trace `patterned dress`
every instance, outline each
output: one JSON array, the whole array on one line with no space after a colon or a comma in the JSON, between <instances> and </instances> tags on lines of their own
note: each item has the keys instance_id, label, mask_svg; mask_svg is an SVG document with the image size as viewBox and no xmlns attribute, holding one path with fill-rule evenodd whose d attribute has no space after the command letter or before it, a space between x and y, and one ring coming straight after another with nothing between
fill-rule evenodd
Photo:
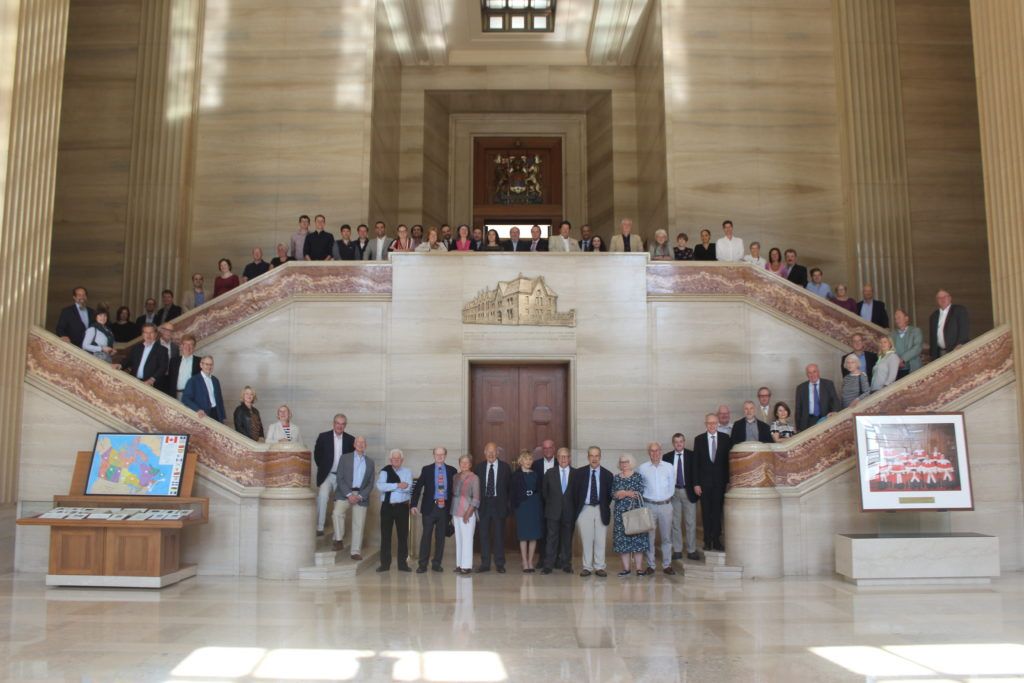
<instances>
[{"instance_id":1,"label":"patterned dress","mask_svg":"<svg viewBox=\"0 0 1024 683\"><path fill-rule=\"evenodd\" d=\"M633 498L616 499L615 494L619 491L632 491L642 494L644 489L643 477L635 471L630 477L626 478L617 473L614 477L611 492L614 505L613 550L617 553L647 552L649 548L649 535L645 533L634 535L626 535L622 518L623 513L640 506L640 502Z\"/></svg>"}]
</instances>

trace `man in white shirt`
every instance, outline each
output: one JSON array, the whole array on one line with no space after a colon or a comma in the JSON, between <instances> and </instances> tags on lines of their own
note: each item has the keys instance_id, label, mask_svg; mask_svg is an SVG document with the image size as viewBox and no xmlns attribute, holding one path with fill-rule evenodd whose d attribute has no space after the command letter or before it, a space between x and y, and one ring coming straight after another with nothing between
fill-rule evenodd
<instances>
[{"instance_id":1,"label":"man in white shirt","mask_svg":"<svg viewBox=\"0 0 1024 683\"><path fill-rule=\"evenodd\" d=\"M173 398L180 398L189 379L201 371L200 359L194 355L196 340L192 334L186 334L181 339L179 347L180 355L171 359L168 372L164 386L166 393Z\"/></svg>"},{"instance_id":2,"label":"man in white shirt","mask_svg":"<svg viewBox=\"0 0 1024 683\"><path fill-rule=\"evenodd\" d=\"M731 416L731 410L726 404L720 404L717 409L717 416L719 424L718 431L731 436L732 427Z\"/></svg>"},{"instance_id":3,"label":"man in white shirt","mask_svg":"<svg viewBox=\"0 0 1024 683\"><path fill-rule=\"evenodd\" d=\"M382 469L377 479L376 487L381 495L380 526L381 534L380 564L376 572L389 571L391 559L391 545L392 529L397 527L398 541L397 561L399 571L407 572L411 571L408 561L408 545L410 500L413 482L411 470L403 466L404 454L400 449L392 449L389 454L389 464Z\"/></svg>"},{"instance_id":4,"label":"man in white shirt","mask_svg":"<svg viewBox=\"0 0 1024 683\"><path fill-rule=\"evenodd\" d=\"M694 453L685 447L686 439L682 433L675 433L672 438L673 450L663 454L663 461L672 466L675 472L675 487L672 500L672 540L673 552L672 559L683 559L684 541L687 557L692 560L700 560L696 544L696 523L698 498L693 490L694 483Z\"/></svg>"},{"instance_id":5,"label":"man in white shirt","mask_svg":"<svg viewBox=\"0 0 1024 683\"><path fill-rule=\"evenodd\" d=\"M370 241L369 248L371 253L370 260L383 261L389 259L389 251L392 241L386 234L386 224L378 220L374 225L375 233L375 237Z\"/></svg>"},{"instance_id":6,"label":"man in white shirt","mask_svg":"<svg viewBox=\"0 0 1024 683\"><path fill-rule=\"evenodd\" d=\"M551 238L549 242L549 251L559 253L580 252L579 243L574 238L570 237L571 225L569 221L562 221L559 227L559 234Z\"/></svg>"},{"instance_id":7,"label":"man in white shirt","mask_svg":"<svg viewBox=\"0 0 1024 683\"><path fill-rule=\"evenodd\" d=\"M338 464L342 454L351 451L354 447L354 437L346 432L347 418L343 413L337 413L333 419L332 429L319 434L316 440L313 456L316 467L316 483L318 487L317 504L317 536L323 536L329 499L336 486Z\"/></svg>"},{"instance_id":8,"label":"man in white shirt","mask_svg":"<svg viewBox=\"0 0 1024 683\"><path fill-rule=\"evenodd\" d=\"M607 528L610 522L611 489L613 484L613 474L601 465L601 448L592 445L588 450L588 466L575 470L572 475L573 485L572 497L574 501L576 523L581 539L583 568L579 575L586 578L592 574L602 578L606 577L606 549Z\"/></svg>"},{"instance_id":9,"label":"man in white shirt","mask_svg":"<svg viewBox=\"0 0 1024 683\"><path fill-rule=\"evenodd\" d=\"M660 443L650 442L647 448L650 461L639 466L637 470L642 476L644 483L644 503L650 510L656 526L649 533L649 548L647 552L647 567L645 574L650 575L654 573L656 535L660 533L661 541L662 569L666 575L676 574L671 565L672 547L672 501L675 489L676 475L674 467L663 461Z\"/></svg>"},{"instance_id":10,"label":"man in white shirt","mask_svg":"<svg viewBox=\"0 0 1024 683\"><path fill-rule=\"evenodd\" d=\"M741 262L745 254L744 245L742 238L735 237L733 224L731 220L727 220L722 223L724 235L716 241L716 257L718 261L727 262Z\"/></svg>"}]
</instances>

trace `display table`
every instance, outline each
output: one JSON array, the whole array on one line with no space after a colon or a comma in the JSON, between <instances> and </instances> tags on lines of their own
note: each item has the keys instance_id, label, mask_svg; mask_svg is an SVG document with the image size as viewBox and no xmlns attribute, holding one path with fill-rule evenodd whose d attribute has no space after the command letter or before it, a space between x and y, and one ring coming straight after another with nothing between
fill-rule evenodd
<instances>
[{"instance_id":1,"label":"display table","mask_svg":"<svg viewBox=\"0 0 1024 683\"><path fill-rule=\"evenodd\" d=\"M50 526L50 558L46 584L52 586L76 586L158 588L175 583L196 574L195 565L181 565L181 546L182 528L208 522L208 499L191 497L195 466L194 459L186 458L180 496L136 496L84 495L92 454L88 451L79 451L69 496L54 496L54 505L63 510L17 519L17 525ZM92 512L66 514L68 508L87 509ZM125 509L135 511L130 513L110 511ZM60 518L48 517L53 514L66 516Z\"/></svg>"},{"instance_id":2,"label":"display table","mask_svg":"<svg viewBox=\"0 0 1024 683\"><path fill-rule=\"evenodd\" d=\"M987 584L1000 575L999 537L973 533L896 533L892 534L837 534L835 538L835 552L836 572L851 582L861 586L880 585L938 584L966 583Z\"/></svg>"}]
</instances>

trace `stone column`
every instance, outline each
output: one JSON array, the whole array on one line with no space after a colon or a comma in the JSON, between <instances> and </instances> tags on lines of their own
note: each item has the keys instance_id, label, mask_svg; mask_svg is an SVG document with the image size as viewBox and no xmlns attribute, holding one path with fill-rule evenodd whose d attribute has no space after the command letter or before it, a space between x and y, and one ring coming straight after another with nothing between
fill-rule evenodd
<instances>
[{"instance_id":1,"label":"stone column","mask_svg":"<svg viewBox=\"0 0 1024 683\"><path fill-rule=\"evenodd\" d=\"M843 162L844 204L852 251L848 261L855 266L859 282L850 284L852 297L860 298L860 285L872 283L879 299L889 302L890 309L903 306L914 320L912 232L904 135L898 38L894 0L833 0L837 79L841 125L841 153Z\"/></svg>"},{"instance_id":2,"label":"stone column","mask_svg":"<svg viewBox=\"0 0 1024 683\"><path fill-rule=\"evenodd\" d=\"M299 568L313 564L316 538L314 534L316 518L315 494L310 488L268 488L261 493L259 503L258 578L286 580L297 578Z\"/></svg>"},{"instance_id":3,"label":"stone column","mask_svg":"<svg viewBox=\"0 0 1024 683\"><path fill-rule=\"evenodd\" d=\"M783 574L783 527L781 497L774 487L760 488L735 488L727 493L724 514L724 534L727 552L727 565L743 566L743 578L780 578Z\"/></svg>"},{"instance_id":4,"label":"stone column","mask_svg":"<svg viewBox=\"0 0 1024 683\"><path fill-rule=\"evenodd\" d=\"M50 255L58 141L69 0L0 0L0 203L0 217L6 254L0 266L0 453L0 508L17 500L22 387L25 369L26 334L29 326L44 323Z\"/></svg>"},{"instance_id":5,"label":"stone column","mask_svg":"<svg viewBox=\"0 0 1024 683\"><path fill-rule=\"evenodd\" d=\"M198 0L147 0L141 4L139 51L128 194L122 301L138 307L147 296L159 297L161 290L171 287L181 299L179 290L188 280L184 273L190 228L194 122L197 115L200 52L204 4Z\"/></svg>"},{"instance_id":6,"label":"stone column","mask_svg":"<svg viewBox=\"0 0 1024 683\"><path fill-rule=\"evenodd\" d=\"M994 321L996 325L1007 324L1013 329L1014 359L1021 424L1024 424L1024 269L1020 266L1024 255L1024 5L1018 0L971 0L971 12L988 234Z\"/></svg>"}]
</instances>

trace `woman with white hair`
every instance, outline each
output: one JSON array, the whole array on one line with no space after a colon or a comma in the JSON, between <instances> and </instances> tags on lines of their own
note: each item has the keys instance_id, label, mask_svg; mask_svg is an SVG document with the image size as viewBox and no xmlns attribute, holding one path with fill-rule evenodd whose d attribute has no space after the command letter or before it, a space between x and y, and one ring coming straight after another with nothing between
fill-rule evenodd
<instances>
[{"instance_id":1,"label":"woman with white hair","mask_svg":"<svg viewBox=\"0 0 1024 683\"><path fill-rule=\"evenodd\" d=\"M845 357L843 364L848 373L843 379L840 396L843 408L856 406L861 399L867 397L871 391L866 373L862 372L860 368L860 362L856 354L851 353Z\"/></svg>"},{"instance_id":2,"label":"woman with white hair","mask_svg":"<svg viewBox=\"0 0 1024 683\"><path fill-rule=\"evenodd\" d=\"M277 415L278 421L270 425L266 432L266 443L289 443L302 444L302 438L298 425L292 422L292 414L290 408L287 404L282 404L277 410Z\"/></svg>"},{"instance_id":3,"label":"woman with white hair","mask_svg":"<svg viewBox=\"0 0 1024 683\"><path fill-rule=\"evenodd\" d=\"M660 261L661 260L674 260L675 256L673 250L668 241L668 232L664 229L659 229L655 231L654 238L649 247L649 253L652 260Z\"/></svg>"},{"instance_id":4,"label":"woman with white hair","mask_svg":"<svg viewBox=\"0 0 1024 683\"><path fill-rule=\"evenodd\" d=\"M472 471L473 457L464 453L458 460L459 471L453 481L452 509L456 546L456 567L455 572L461 575L468 575L472 573L473 557L473 540L477 517L477 511L480 505L481 493L479 477Z\"/></svg>"},{"instance_id":5,"label":"woman with white hair","mask_svg":"<svg viewBox=\"0 0 1024 683\"><path fill-rule=\"evenodd\" d=\"M623 514L642 505L642 497L644 489L643 477L635 471L636 463L632 455L627 453L619 456L619 474L614 475L611 493L614 503L613 548L620 556L624 569L617 574L621 578L629 577L631 570L631 559L635 564L637 576L644 576L643 559L649 548L649 536L647 532L633 535L626 535L623 520Z\"/></svg>"}]
</instances>

